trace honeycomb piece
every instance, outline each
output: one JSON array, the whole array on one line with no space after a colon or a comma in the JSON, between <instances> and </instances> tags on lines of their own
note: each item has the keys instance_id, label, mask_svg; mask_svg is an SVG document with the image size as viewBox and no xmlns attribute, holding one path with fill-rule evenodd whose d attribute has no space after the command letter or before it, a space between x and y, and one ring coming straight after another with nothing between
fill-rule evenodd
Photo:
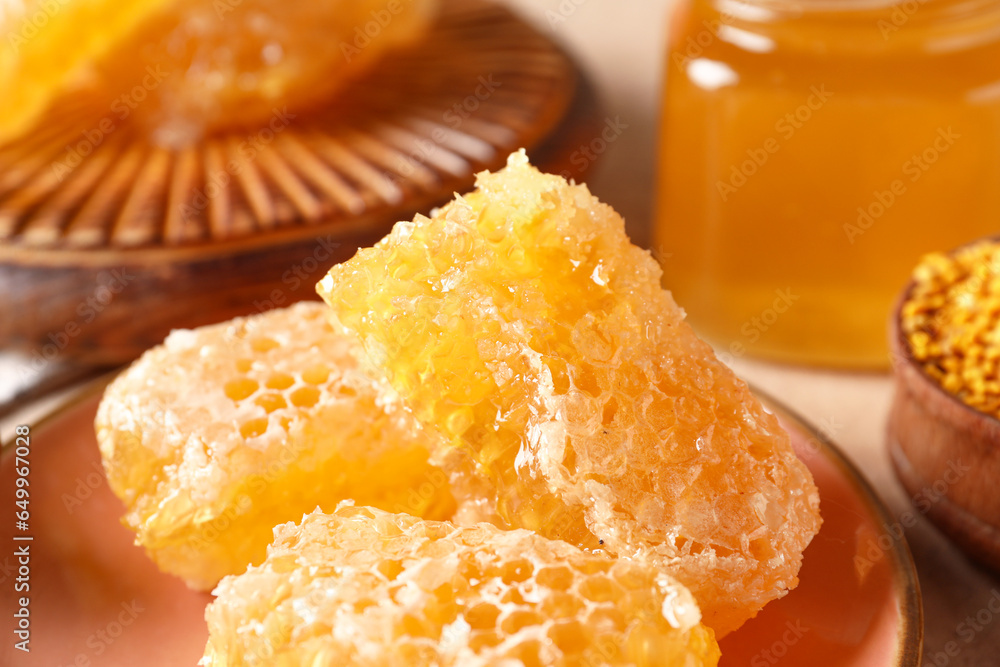
<instances>
[{"instance_id":1,"label":"honeycomb piece","mask_svg":"<svg viewBox=\"0 0 1000 667\"><path fill-rule=\"evenodd\" d=\"M150 15L168 4L167 0L24 0L0 4L0 65L0 141L13 137L26 130L64 88L81 77L87 65L111 50Z\"/></svg>"},{"instance_id":2,"label":"honeycomb piece","mask_svg":"<svg viewBox=\"0 0 1000 667\"><path fill-rule=\"evenodd\" d=\"M95 64L101 80L119 102L118 108L146 127L158 143L177 146L193 142L209 131L227 128L267 128L278 133L288 124L290 116L325 102L346 82L365 71L386 52L419 38L436 12L436 0L176 0L146 21ZM142 86L134 100L127 99L136 86Z\"/></svg>"},{"instance_id":3,"label":"honeycomb piece","mask_svg":"<svg viewBox=\"0 0 1000 667\"><path fill-rule=\"evenodd\" d=\"M423 429L401 408L391 388L368 377L357 366L352 353L356 345L331 330L322 303L306 303L191 331L174 331L161 346L148 352L108 387L95 424L111 489L126 503L125 522L161 569L184 578L192 588L211 589L224 575L243 572L248 563L262 561L274 526L320 506L331 510L345 497L398 512L468 521L493 520L491 487L466 454L441 445L440 437ZM461 490L462 503L456 502L452 488Z\"/></svg>"},{"instance_id":4,"label":"honeycomb piece","mask_svg":"<svg viewBox=\"0 0 1000 667\"><path fill-rule=\"evenodd\" d=\"M661 271L649 253L630 244L621 218L585 188L533 169L522 151L511 156L504 171L479 174L476 192L457 199L432 215L397 224L388 237L331 270L318 286L338 324L361 339L372 365L381 369L422 421L473 453L498 485L498 512L509 524L590 549L600 547L615 556L652 559L692 589L707 623L722 637L796 585L803 551L820 526L818 493L807 468L794 455L787 435L742 382L683 321L684 313L660 285Z\"/></svg>"},{"instance_id":5,"label":"honeycomb piece","mask_svg":"<svg viewBox=\"0 0 1000 667\"><path fill-rule=\"evenodd\" d=\"M453 666L673 665L689 667L716 666L720 654L711 630L700 624L697 606L683 586L648 565L608 558L522 530L504 532L487 524L465 527L344 504L329 516L317 512L304 517L300 526L289 523L278 527L264 564L223 580L206 612L210 635L202 665L235 667L255 665L294 666Z\"/></svg>"}]
</instances>

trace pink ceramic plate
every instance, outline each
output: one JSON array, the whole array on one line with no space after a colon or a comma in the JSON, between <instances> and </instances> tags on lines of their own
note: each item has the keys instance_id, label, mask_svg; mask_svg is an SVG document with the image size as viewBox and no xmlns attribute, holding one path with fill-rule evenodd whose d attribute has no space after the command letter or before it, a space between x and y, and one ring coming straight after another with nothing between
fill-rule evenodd
<instances>
[{"instance_id":1,"label":"pink ceramic plate","mask_svg":"<svg viewBox=\"0 0 1000 667\"><path fill-rule=\"evenodd\" d=\"M797 454L809 468L820 491L823 526L805 552L798 587L781 600L770 604L756 617L720 642L723 656L721 667L770 667L774 665L822 667L920 667L923 624L919 587L913 561L905 540L886 529L896 524L862 475L835 446L775 400L757 393L767 408L776 414L790 435Z\"/></svg>"},{"instance_id":2,"label":"pink ceramic plate","mask_svg":"<svg viewBox=\"0 0 1000 667\"><path fill-rule=\"evenodd\" d=\"M196 665L208 637L202 613L211 596L189 590L177 579L160 573L132 542L132 534L118 522L123 507L110 492L101 469L92 425L103 384L97 384L81 398L31 428L29 451L29 530L16 529L15 502L16 455L12 433L3 434L1 507L8 508L0 525L0 594L4 611L0 631L0 665L59 667ZM799 587L722 641L723 665L756 667L818 665L875 667L919 665L922 626L919 593L908 548L881 528L890 524L884 509L858 472L836 449L772 400L765 400L792 435L798 453L812 471L821 492L824 527L806 551ZM14 649L18 619L11 615L20 608L16 585L29 583L30 654ZM28 546L28 575L22 572L15 551Z\"/></svg>"}]
</instances>

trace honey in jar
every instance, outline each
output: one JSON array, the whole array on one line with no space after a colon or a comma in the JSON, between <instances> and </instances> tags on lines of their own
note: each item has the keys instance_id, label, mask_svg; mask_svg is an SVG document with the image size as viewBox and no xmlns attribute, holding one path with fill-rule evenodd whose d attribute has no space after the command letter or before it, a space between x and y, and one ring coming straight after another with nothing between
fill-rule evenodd
<instances>
[{"instance_id":1,"label":"honey in jar","mask_svg":"<svg viewBox=\"0 0 1000 667\"><path fill-rule=\"evenodd\" d=\"M923 253L956 246L997 230L1000 225L1000 2L975 0L913 0L892 4L867 0L682 0L671 23L661 135L654 251L664 264L665 281L694 323L726 355L754 354L784 361L854 367L881 367L888 363L885 329L893 298Z\"/></svg>"}]
</instances>

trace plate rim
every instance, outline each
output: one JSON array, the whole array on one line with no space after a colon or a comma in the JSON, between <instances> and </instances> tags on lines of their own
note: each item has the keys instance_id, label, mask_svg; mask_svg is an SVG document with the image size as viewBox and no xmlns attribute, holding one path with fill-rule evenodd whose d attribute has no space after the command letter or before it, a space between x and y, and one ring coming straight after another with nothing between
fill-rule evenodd
<instances>
[{"instance_id":1,"label":"plate rim","mask_svg":"<svg viewBox=\"0 0 1000 667\"><path fill-rule=\"evenodd\" d=\"M893 667L920 667L923 650L924 618L921 591L915 563L905 535L900 539L892 538L889 553L893 561L893 583L899 614L896 654ZM809 421L768 392L748 382L751 392L760 400L767 410L784 422L792 424L820 446L820 452L835 465L848 481L855 492L877 519L880 531L896 521L863 473L843 451L829 438L812 425Z\"/></svg>"},{"instance_id":2,"label":"plate rim","mask_svg":"<svg viewBox=\"0 0 1000 667\"><path fill-rule=\"evenodd\" d=\"M905 535L902 539L891 539L891 548L887 550L893 561L893 586L898 607L899 617L895 659L892 667L920 667L923 643L924 618L921 592L915 563ZM747 381L750 391L760 401L767 411L785 423L792 425L819 445L819 452L834 464L878 521L880 530L894 521L886 506L862 472L838 446L797 412L768 392ZM126 364L87 381L74 393L58 401L36 418L25 423L31 429L32 435L43 430L72 409L102 393L111 382L132 364ZM0 444L0 456L5 456L16 440L12 438Z\"/></svg>"}]
</instances>

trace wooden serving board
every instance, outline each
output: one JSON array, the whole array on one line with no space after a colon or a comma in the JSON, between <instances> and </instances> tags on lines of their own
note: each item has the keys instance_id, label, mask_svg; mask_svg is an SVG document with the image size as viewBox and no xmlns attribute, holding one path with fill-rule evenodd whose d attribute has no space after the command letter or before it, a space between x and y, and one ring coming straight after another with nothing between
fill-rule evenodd
<instances>
[{"instance_id":1,"label":"wooden serving board","mask_svg":"<svg viewBox=\"0 0 1000 667\"><path fill-rule=\"evenodd\" d=\"M181 150L154 145L137 128L110 118L81 91L68 95L25 137L0 147L0 345L24 351L32 360L71 360L77 364L118 364L161 341L171 328L198 326L316 296L312 288L328 267L381 238L394 222L428 209L471 187L476 172L501 166L510 152L524 146L538 166L553 171L566 170L570 151L597 135L600 115L592 92L567 54L504 7L484 0L445 1L439 18L421 43L394 53L322 108L308 113L278 110L268 126L230 131Z\"/></svg>"}]
</instances>

